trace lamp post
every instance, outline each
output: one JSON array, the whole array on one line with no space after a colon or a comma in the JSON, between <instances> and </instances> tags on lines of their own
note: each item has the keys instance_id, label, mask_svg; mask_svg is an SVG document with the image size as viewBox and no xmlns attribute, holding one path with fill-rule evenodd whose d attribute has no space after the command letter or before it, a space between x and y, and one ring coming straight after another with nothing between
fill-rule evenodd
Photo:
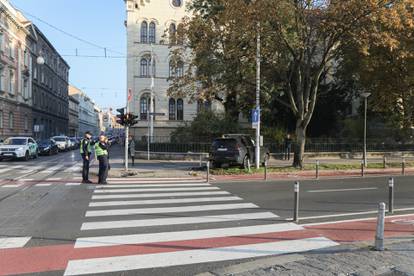
<instances>
[{"instance_id":1,"label":"lamp post","mask_svg":"<svg viewBox=\"0 0 414 276\"><path fill-rule=\"evenodd\" d=\"M363 161L364 167L367 167L367 103L368 97L372 94L370 93L362 93L361 96L364 100L364 128L363 153Z\"/></svg>"}]
</instances>

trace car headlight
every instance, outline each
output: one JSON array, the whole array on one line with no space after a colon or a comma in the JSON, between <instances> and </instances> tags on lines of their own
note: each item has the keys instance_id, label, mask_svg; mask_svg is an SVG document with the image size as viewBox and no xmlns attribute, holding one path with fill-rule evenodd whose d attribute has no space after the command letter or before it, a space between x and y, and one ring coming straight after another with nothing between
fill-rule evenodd
<instances>
[{"instance_id":1,"label":"car headlight","mask_svg":"<svg viewBox=\"0 0 414 276\"><path fill-rule=\"evenodd\" d=\"M50 148L50 146L46 147L45 146L44 150L49 150Z\"/></svg>"},{"instance_id":2,"label":"car headlight","mask_svg":"<svg viewBox=\"0 0 414 276\"><path fill-rule=\"evenodd\" d=\"M25 149L23 147L19 147L18 149L17 147L17 151L23 151Z\"/></svg>"}]
</instances>

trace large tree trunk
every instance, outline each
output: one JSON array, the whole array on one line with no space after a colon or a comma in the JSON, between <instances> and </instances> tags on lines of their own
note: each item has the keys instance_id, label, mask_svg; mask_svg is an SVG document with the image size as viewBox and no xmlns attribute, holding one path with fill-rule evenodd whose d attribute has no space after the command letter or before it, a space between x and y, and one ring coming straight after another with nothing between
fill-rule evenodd
<instances>
[{"instance_id":1,"label":"large tree trunk","mask_svg":"<svg viewBox=\"0 0 414 276\"><path fill-rule=\"evenodd\" d=\"M308 127L303 125L304 122L300 119L298 119L296 126L296 140L294 150L294 157L293 166L297 168L303 169L304 167L304 158L306 139L306 128Z\"/></svg>"}]
</instances>

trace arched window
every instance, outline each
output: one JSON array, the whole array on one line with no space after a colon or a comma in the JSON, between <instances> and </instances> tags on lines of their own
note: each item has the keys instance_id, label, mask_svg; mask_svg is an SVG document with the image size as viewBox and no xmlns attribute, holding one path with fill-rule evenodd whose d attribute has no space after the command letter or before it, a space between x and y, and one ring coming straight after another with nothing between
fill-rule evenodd
<instances>
[{"instance_id":1,"label":"arched window","mask_svg":"<svg viewBox=\"0 0 414 276\"><path fill-rule=\"evenodd\" d=\"M170 44L174 45L175 43L176 45L176 25L173 23L171 23L169 27L169 40Z\"/></svg>"},{"instance_id":2,"label":"arched window","mask_svg":"<svg viewBox=\"0 0 414 276\"><path fill-rule=\"evenodd\" d=\"M148 60L146 58L142 58L140 64L140 76L143 77L148 77L149 75L148 64Z\"/></svg>"},{"instance_id":3,"label":"arched window","mask_svg":"<svg viewBox=\"0 0 414 276\"><path fill-rule=\"evenodd\" d=\"M176 34L176 43L179 45L183 45L184 32L183 28L183 24L178 24Z\"/></svg>"},{"instance_id":4,"label":"arched window","mask_svg":"<svg viewBox=\"0 0 414 276\"><path fill-rule=\"evenodd\" d=\"M177 102L177 120L181 121L184 120L184 106L183 101L182 99L178 99Z\"/></svg>"},{"instance_id":5,"label":"arched window","mask_svg":"<svg viewBox=\"0 0 414 276\"><path fill-rule=\"evenodd\" d=\"M177 77L183 77L184 73L184 62L180 60L176 62L174 60L170 60L169 65L169 76L170 78Z\"/></svg>"},{"instance_id":6,"label":"arched window","mask_svg":"<svg viewBox=\"0 0 414 276\"><path fill-rule=\"evenodd\" d=\"M176 103L175 99L171 98L170 97L169 104L169 120L176 120Z\"/></svg>"},{"instance_id":7,"label":"arched window","mask_svg":"<svg viewBox=\"0 0 414 276\"><path fill-rule=\"evenodd\" d=\"M141 43L148 43L148 23L145 21L144 20L141 24Z\"/></svg>"},{"instance_id":8,"label":"arched window","mask_svg":"<svg viewBox=\"0 0 414 276\"><path fill-rule=\"evenodd\" d=\"M149 43L155 43L156 39L156 24L153 22L151 22L149 26Z\"/></svg>"},{"instance_id":9,"label":"arched window","mask_svg":"<svg viewBox=\"0 0 414 276\"><path fill-rule=\"evenodd\" d=\"M151 98L149 93L146 93L142 95L140 101L140 119L143 120L148 120L149 117L148 114L150 112L150 108ZM154 113L155 111L155 104L154 102L153 107Z\"/></svg>"},{"instance_id":10,"label":"arched window","mask_svg":"<svg viewBox=\"0 0 414 276\"><path fill-rule=\"evenodd\" d=\"M182 0L172 0L172 3L174 7L181 7L182 3Z\"/></svg>"},{"instance_id":11,"label":"arched window","mask_svg":"<svg viewBox=\"0 0 414 276\"><path fill-rule=\"evenodd\" d=\"M151 61L151 57L149 56L144 56L146 57L142 57L140 63L140 77L151 77L151 76L151 72L154 77L156 76L156 63L155 59L153 60L152 65L152 72L151 71L150 73Z\"/></svg>"}]
</instances>

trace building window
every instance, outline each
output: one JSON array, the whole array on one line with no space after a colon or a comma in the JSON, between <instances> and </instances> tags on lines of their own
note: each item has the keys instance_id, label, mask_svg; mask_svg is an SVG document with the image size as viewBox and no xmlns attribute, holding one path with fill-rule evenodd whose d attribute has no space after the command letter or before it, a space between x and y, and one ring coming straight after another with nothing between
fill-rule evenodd
<instances>
[{"instance_id":1,"label":"building window","mask_svg":"<svg viewBox=\"0 0 414 276\"><path fill-rule=\"evenodd\" d=\"M14 128L14 115L11 111L9 114L9 128L12 129Z\"/></svg>"},{"instance_id":2,"label":"building window","mask_svg":"<svg viewBox=\"0 0 414 276\"><path fill-rule=\"evenodd\" d=\"M141 24L141 43L148 43L148 23L145 21L144 20Z\"/></svg>"},{"instance_id":3,"label":"building window","mask_svg":"<svg viewBox=\"0 0 414 276\"><path fill-rule=\"evenodd\" d=\"M170 60L169 67L169 76L170 78L179 77L183 77L184 73L184 65L183 61L180 60L176 62L172 60Z\"/></svg>"},{"instance_id":4,"label":"building window","mask_svg":"<svg viewBox=\"0 0 414 276\"><path fill-rule=\"evenodd\" d=\"M156 39L156 24L153 22L151 22L149 26L149 43L155 43Z\"/></svg>"},{"instance_id":5,"label":"building window","mask_svg":"<svg viewBox=\"0 0 414 276\"><path fill-rule=\"evenodd\" d=\"M140 76L143 77L151 77L150 73L151 59L150 57L142 57L140 63ZM152 63L153 70L151 75L155 77L156 73L156 68L155 59Z\"/></svg>"},{"instance_id":6,"label":"building window","mask_svg":"<svg viewBox=\"0 0 414 276\"><path fill-rule=\"evenodd\" d=\"M184 118L184 106L183 101L182 99L178 99L177 102L177 120L182 121Z\"/></svg>"},{"instance_id":7,"label":"building window","mask_svg":"<svg viewBox=\"0 0 414 276\"><path fill-rule=\"evenodd\" d=\"M181 7L182 3L182 0L172 0L172 5L175 7Z\"/></svg>"},{"instance_id":8,"label":"building window","mask_svg":"<svg viewBox=\"0 0 414 276\"><path fill-rule=\"evenodd\" d=\"M169 104L169 120L176 120L176 103L175 99L171 98L170 97Z\"/></svg>"},{"instance_id":9,"label":"building window","mask_svg":"<svg viewBox=\"0 0 414 276\"><path fill-rule=\"evenodd\" d=\"M3 67L0 67L0 89L1 91L5 91L5 71Z\"/></svg>"},{"instance_id":10,"label":"building window","mask_svg":"<svg viewBox=\"0 0 414 276\"><path fill-rule=\"evenodd\" d=\"M14 72L13 70L9 70L9 92L10 94L14 94L15 78Z\"/></svg>"},{"instance_id":11,"label":"building window","mask_svg":"<svg viewBox=\"0 0 414 276\"><path fill-rule=\"evenodd\" d=\"M0 129L4 128L3 127L3 111L0 110Z\"/></svg>"},{"instance_id":12,"label":"building window","mask_svg":"<svg viewBox=\"0 0 414 276\"><path fill-rule=\"evenodd\" d=\"M28 122L28 117L26 114L24 117L24 130L28 131L27 130L29 129Z\"/></svg>"},{"instance_id":13,"label":"building window","mask_svg":"<svg viewBox=\"0 0 414 276\"><path fill-rule=\"evenodd\" d=\"M176 25L173 23L171 23L169 27L169 41L171 45L175 45L176 43Z\"/></svg>"},{"instance_id":14,"label":"building window","mask_svg":"<svg viewBox=\"0 0 414 276\"><path fill-rule=\"evenodd\" d=\"M140 103L140 116L141 120L147 120L148 118L148 112L150 112L150 108L151 98L149 93L145 93L145 94L141 96ZM153 105L153 109L155 112L155 101Z\"/></svg>"}]
</instances>

